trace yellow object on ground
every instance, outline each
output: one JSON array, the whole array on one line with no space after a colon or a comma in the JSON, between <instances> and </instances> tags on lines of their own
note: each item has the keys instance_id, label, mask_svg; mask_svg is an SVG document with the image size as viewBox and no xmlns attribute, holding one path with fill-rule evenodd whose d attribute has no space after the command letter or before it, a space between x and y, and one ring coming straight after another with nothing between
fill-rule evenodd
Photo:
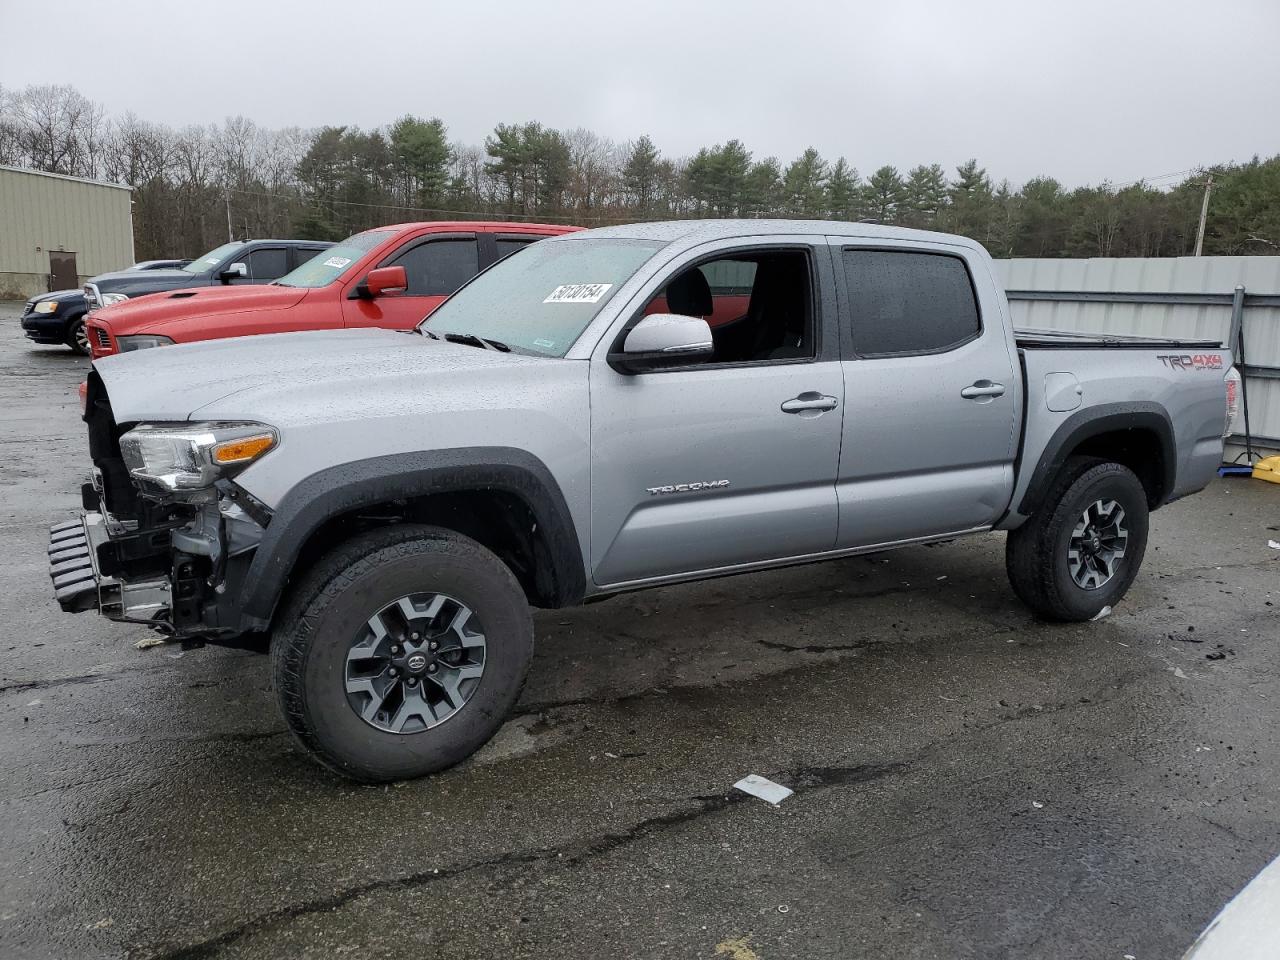
<instances>
[{"instance_id":1,"label":"yellow object on ground","mask_svg":"<svg viewBox=\"0 0 1280 960\"><path fill-rule=\"evenodd\" d=\"M1280 484L1280 456L1273 456L1261 460L1253 465L1252 478Z\"/></svg>"}]
</instances>

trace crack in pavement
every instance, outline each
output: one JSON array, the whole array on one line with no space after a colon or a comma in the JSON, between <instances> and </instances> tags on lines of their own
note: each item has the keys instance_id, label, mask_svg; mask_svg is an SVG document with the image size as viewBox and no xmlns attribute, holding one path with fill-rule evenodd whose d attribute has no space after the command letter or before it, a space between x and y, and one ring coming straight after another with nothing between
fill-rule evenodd
<instances>
[{"instance_id":1,"label":"crack in pavement","mask_svg":"<svg viewBox=\"0 0 1280 960\"><path fill-rule=\"evenodd\" d=\"M334 911L374 891L414 889L478 871L528 865L549 860L572 864L603 856L652 835L715 814L753 799L746 793L734 791L723 794L695 796L676 802L683 807L640 821L624 830L607 832L558 845L511 853L450 867L425 870L406 875L375 880L321 897L269 911L208 940L163 952L147 954L150 960L203 960L243 938L313 913ZM885 763L848 767L826 766L799 767L775 775L795 783L797 795L817 790L864 783L904 771L909 764Z\"/></svg>"},{"instance_id":2,"label":"crack in pavement","mask_svg":"<svg viewBox=\"0 0 1280 960\"><path fill-rule=\"evenodd\" d=\"M206 960L227 946L252 935L311 914L339 909L368 893L380 890L411 889L478 871L528 865L551 860L572 864L608 853L653 834L730 808L749 799L747 794L729 793L720 795L696 796L678 802L693 806L645 819L622 831L613 831L559 845L506 854L452 867L375 880L328 895L269 911L202 942L155 953L141 954L130 950L130 956L146 957L150 960ZM987 733L1013 723L1050 717L1068 710L1098 707L1117 700L1143 673L1135 671L1114 677L1103 689L1114 691L1111 697L1102 697L1097 690L1077 700L1019 709L1008 715L923 745L909 760L847 766L803 766L773 774L782 781L794 784L798 796L820 790L863 783L909 770L917 764L950 749L954 741Z\"/></svg>"},{"instance_id":3,"label":"crack in pavement","mask_svg":"<svg viewBox=\"0 0 1280 960\"><path fill-rule=\"evenodd\" d=\"M370 881L332 894L269 911L204 941L156 953L140 954L133 950L128 954L153 960L206 960L216 955L221 949L250 936L311 914L336 910L378 890L411 889L479 871L529 865L553 859L570 865L606 854L651 835L733 807L749 799L747 793L732 793L696 796L678 802L694 805L642 820L623 831L613 831L559 845L509 853L456 866ZM1049 717L1068 710L1097 707L1115 701L1141 673L1133 672L1115 677L1106 687L1117 692L1109 698L1096 694L1073 701L1015 710L1013 713L926 744L908 760L846 766L802 766L772 774L781 781L793 784L798 797L819 790L863 783L907 771L915 765L948 749L954 741L993 731L1011 723Z\"/></svg>"},{"instance_id":4,"label":"crack in pavement","mask_svg":"<svg viewBox=\"0 0 1280 960\"><path fill-rule=\"evenodd\" d=\"M45 689L67 685L76 685L109 682L119 679L119 674L90 674L83 675L27 681L18 681L10 684L0 685L0 693L15 692L37 689Z\"/></svg>"}]
</instances>

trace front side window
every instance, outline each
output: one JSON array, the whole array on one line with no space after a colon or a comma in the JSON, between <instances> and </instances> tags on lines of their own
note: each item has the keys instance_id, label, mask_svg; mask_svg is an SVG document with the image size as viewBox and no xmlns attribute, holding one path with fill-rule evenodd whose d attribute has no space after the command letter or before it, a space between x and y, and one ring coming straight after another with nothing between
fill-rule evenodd
<instances>
[{"instance_id":1,"label":"front side window","mask_svg":"<svg viewBox=\"0 0 1280 960\"><path fill-rule=\"evenodd\" d=\"M407 296L450 296L479 271L477 243L475 239L462 239L441 239L418 244L391 259L387 265L399 265L405 267L408 283Z\"/></svg>"},{"instance_id":2,"label":"front side window","mask_svg":"<svg viewBox=\"0 0 1280 960\"><path fill-rule=\"evenodd\" d=\"M652 241L620 239L589 238L572 240L551 240L535 243L499 262L447 300L419 328L437 336L456 334L478 337L506 344L514 351L561 358L624 283L665 244Z\"/></svg>"},{"instance_id":3,"label":"front side window","mask_svg":"<svg viewBox=\"0 0 1280 960\"><path fill-rule=\"evenodd\" d=\"M852 249L843 251L844 270L848 288L854 352L860 356L908 355L941 352L958 346L976 337L982 329L974 292L966 266L959 257L921 252Z\"/></svg>"},{"instance_id":4,"label":"front side window","mask_svg":"<svg viewBox=\"0 0 1280 960\"><path fill-rule=\"evenodd\" d=\"M257 281L269 281L277 279L288 272L288 251L284 248L260 248L250 253L246 260L248 278Z\"/></svg>"},{"instance_id":5,"label":"front side window","mask_svg":"<svg viewBox=\"0 0 1280 960\"><path fill-rule=\"evenodd\" d=\"M184 271L193 274L199 275L208 273L230 263L234 254L243 248L243 244L239 242L231 242L220 246L208 252L180 268Z\"/></svg>"},{"instance_id":6,"label":"front side window","mask_svg":"<svg viewBox=\"0 0 1280 960\"><path fill-rule=\"evenodd\" d=\"M689 267L674 275L645 307L644 314L671 313L705 318L711 329L715 350L702 364L746 363L802 359L815 357L815 330L808 256L801 250L742 253Z\"/></svg>"},{"instance_id":7,"label":"front side window","mask_svg":"<svg viewBox=\"0 0 1280 960\"><path fill-rule=\"evenodd\" d=\"M304 288L316 288L329 285L354 269L355 264L367 253L394 235L394 230L370 230L352 236L334 246L319 252L313 257L276 281L280 285Z\"/></svg>"}]
</instances>

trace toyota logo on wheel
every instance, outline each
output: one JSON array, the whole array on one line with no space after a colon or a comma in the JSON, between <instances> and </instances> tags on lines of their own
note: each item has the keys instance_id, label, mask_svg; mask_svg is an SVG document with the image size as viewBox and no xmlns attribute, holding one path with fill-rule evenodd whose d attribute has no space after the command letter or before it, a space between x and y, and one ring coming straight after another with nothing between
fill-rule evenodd
<instances>
[{"instance_id":1,"label":"toyota logo on wheel","mask_svg":"<svg viewBox=\"0 0 1280 960\"><path fill-rule=\"evenodd\" d=\"M406 664L409 670L416 672L424 669L427 664L427 658L421 654L415 654L408 658Z\"/></svg>"}]
</instances>

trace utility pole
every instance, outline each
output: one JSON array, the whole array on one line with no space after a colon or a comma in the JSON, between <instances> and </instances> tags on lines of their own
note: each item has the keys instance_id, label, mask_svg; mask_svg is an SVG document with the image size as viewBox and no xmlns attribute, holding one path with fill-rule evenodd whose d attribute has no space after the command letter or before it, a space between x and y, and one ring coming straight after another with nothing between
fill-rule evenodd
<instances>
[{"instance_id":1,"label":"utility pole","mask_svg":"<svg viewBox=\"0 0 1280 960\"><path fill-rule=\"evenodd\" d=\"M230 188L228 187L224 192L228 237L228 242L233 242L234 240L232 221ZM1201 232L1203 232L1203 214L1202 217L1202 223ZM1197 255L1199 255L1199 247L1197 244Z\"/></svg>"},{"instance_id":2,"label":"utility pole","mask_svg":"<svg viewBox=\"0 0 1280 960\"><path fill-rule=\"evenodd\" d=\"M1213 182L1212 174L1209 174L1205 184L1205 188L1200 215L1194 256L1199 257L1202 255L1202 251L1210 194Z\"/></svg>"}]
</instances>

